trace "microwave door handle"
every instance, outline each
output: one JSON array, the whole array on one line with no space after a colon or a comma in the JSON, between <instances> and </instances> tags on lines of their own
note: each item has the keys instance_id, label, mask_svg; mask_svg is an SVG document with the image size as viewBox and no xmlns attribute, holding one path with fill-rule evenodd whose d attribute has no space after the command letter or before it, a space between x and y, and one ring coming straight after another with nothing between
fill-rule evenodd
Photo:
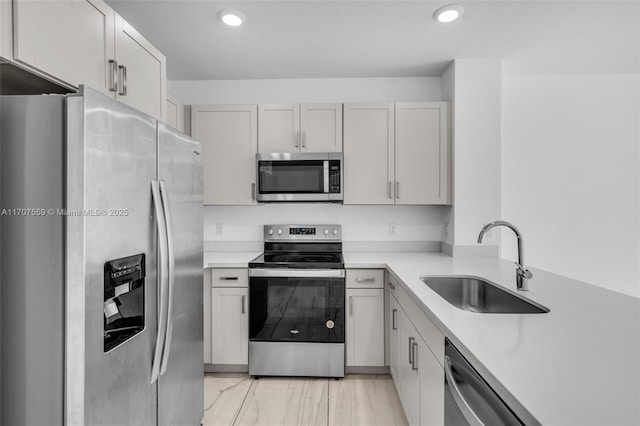
<instances>
[{"instance_id":1,"label":"microwave door handle","mask_svg":"<svg viewBox=\"0 0 640 426\"><path fill-rule=\"evenodd\" d=\"M329 193L329 161L324 159L323 164L324 184L324 193Z\"/></svg>"}]
</instances>

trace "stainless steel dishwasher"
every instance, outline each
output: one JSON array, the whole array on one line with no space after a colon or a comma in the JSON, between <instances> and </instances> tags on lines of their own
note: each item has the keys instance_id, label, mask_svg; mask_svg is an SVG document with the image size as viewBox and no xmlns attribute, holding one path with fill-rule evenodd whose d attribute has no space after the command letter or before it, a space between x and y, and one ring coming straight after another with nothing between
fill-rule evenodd
<instances>
[{"instance_id":1,"label":"stainless steel dishwasher","mask_svg":"<svg viewBox=\"0 0 640 426\"><path fill-rule=\"evenodd\" d=\"M475 426L523 425L524 424L510 409L462 355L449 340L445 338L445 426L464 426L468 425Z\"/></svg>"}]
</instances>

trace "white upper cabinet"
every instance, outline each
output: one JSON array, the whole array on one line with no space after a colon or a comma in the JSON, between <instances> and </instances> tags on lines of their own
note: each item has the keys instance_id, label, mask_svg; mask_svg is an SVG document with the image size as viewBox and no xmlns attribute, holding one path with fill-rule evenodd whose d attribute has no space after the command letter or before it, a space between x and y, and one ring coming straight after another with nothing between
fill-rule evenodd
<instances>
[{"instance_id":1,"label":"white upper cabinet","mask_svg":"<svg viewBox=\"0 0 640 426\"><path fill-rule=\"evenodd\" d=\"M109 90L111 82L109 59L113 59L114 45L114 11L101 0L34 1L30 0L13 0L14 10L14 60L29 66L74 86L85 84L109 94L114 95Z\"/></svg>"},{"instance_id":2,"label":"white upper cabinet","mask_svg":"<svg viewBox=\"0 0 640 426\"><path fill-rule=\"evenodd\" d=\"M342 104L302 104L300 107L300 146L301 152L342 152Z\"/></svg>"},{"instance_id":3,"label":"white upper cabinet","mask_svg":"<svg viewBox=\"0 0 640 426\"><path fill-rule=\"evenodd\" d=\"M179 131L184 132L184 106L181 101L173 96L168 94L166 101L166 113L165 122Z\"/></svg>"},{"instance_id":4,"label":"white upper cabinet","mask_svg":"<svg viewBox=\"0 0 640 426\"><path fill-rule=\"evenodd\" d=\"M449 204L449 157L448 128L447 124L448 108L445 102L424 102L422 103L395 103L395 192L396 204Z\"/></svg>"},{"instance_id":5,"label":"white upper cabinet","mask_svg":"<svg viewBox=\"0 0 640 426\"><path fill-rule=\"evenodd\" d=\"M159 119L164 119L166 115L166 57L145 39L130 25L120 16L116 14L115 37L115 58L117 62L118 83L117 98L127 104Z\"/></svg>"},{"instance_id":6,"label":"white upper cabinet","mask_svg":"<svg viewBox=\"0 0 640 426\"><path fill-rule=\"evenodd\" d=\"M277 153L295 152L299 151L300 143L299 139L300 123L300 110L299 105L287 104L258 105L258 144L259 152L264 153L279 152Z\"/></svg>"},{"instance_id":7,"label":"white upper cabinet","mask_svg":"<svg viewBox=\"0 0 640 426\"><path fill-rule=\"evenodd\" d=\"M191 136L203 144L203 171L204 205L250 205L255 204L255 182L257 143L257 105L193 105L191 109Z\"/></svg>"},{"instance_id":8,"label":"white upper cabinet","mask_svg":"<svg viewBox=\"0 0 640 426\"><path fill-rule=\"evenodd\" d=\"M450 204L450 142L448 126L449 107L446 102L420 102L422 103L344 104L344 122L345 204Z\"/></svg>"},{"instance_id":9,"label":"white upper cabinet","mask_svg":"<svg viewBox=\"0 0 640 426\"><path fill-rule=\"evenodd\" d=\"M166 58L102 0L63 0L55 1L13 0L13 58L8 58L72 87L84 84L122 101L158 119L166 119ZM3 6L0 18L3 23L7 8ZM7 51L4 40L0 45L4 57Z\"/></svg>"},{"instance_id":10,"label":"white upper cabinet","mask_svg":"<svg viewBox=\"0 0 640 426\"><path fill-rule=\"evenodd\" d=\"M344 204L394 204L393 192L394 170L394 103L368 103L366 104L344 104Z\"/></svg>"},{"instance_id":11,"label":"white upper cabinet","mask_svg":"<svg viewBox=\"0 0 640 426\"><path fill-rule=\"evenodd\" d=\"M258 144L259 152L264 153L319 152L342 152L342 104L265 104L258 106Z\"/></svg>"}]
</instances>

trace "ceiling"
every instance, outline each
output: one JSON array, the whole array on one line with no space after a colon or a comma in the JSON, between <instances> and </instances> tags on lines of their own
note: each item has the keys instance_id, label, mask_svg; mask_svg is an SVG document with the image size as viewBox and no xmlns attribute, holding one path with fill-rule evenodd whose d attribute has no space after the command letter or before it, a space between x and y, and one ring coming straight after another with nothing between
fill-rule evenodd
<instances>
[{"instance_id":1,"label":"ceiling","mask_svg":"<svg viewBox=\"0 0 640 426\"><path fill-rule=\"evenodd\" d=\"M466 9L461 19L449 24L438 23L431 17L436 8L453 1L296 0L276 1L106 0L109 4L167 56L167 75L170 80L220 80L225 79L386 77L439 76L453 59L468 58L503 59L505 72L514 73L560 72L565 73L640 73L640 1L539 0L459 1ZM239 9L246 17L246 24L239 28L228 27L217 20L217 12L224 8Z\"/></svg>"}]
</instances>

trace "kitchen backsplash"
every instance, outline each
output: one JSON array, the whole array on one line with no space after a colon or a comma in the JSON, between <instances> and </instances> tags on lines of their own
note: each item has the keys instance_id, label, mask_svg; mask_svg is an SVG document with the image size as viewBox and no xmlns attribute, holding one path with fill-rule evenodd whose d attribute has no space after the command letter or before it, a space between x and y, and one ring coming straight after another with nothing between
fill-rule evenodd
<instances>
[{"instance_id":1,"label":"kitchen backsplash","mask_svg":"<svg viewBox=\"0 0 640 426\"><path fill-rule=\"evenodd\" d=\"M444 207L440 206L390 206L368 205L349 205L318 203L288 204L262 204L255 206L204 206L204 231L205 249L209 250L224 249L229 251L260 250L263 237L263 225L283 223L292 224L341 224L343 228L343 240L345 244L345 250L349 249L366 251L370 242L381 249L421 251L439 251L439 243L444 239L443 218Z\"/></svg>"}]
</instances>

